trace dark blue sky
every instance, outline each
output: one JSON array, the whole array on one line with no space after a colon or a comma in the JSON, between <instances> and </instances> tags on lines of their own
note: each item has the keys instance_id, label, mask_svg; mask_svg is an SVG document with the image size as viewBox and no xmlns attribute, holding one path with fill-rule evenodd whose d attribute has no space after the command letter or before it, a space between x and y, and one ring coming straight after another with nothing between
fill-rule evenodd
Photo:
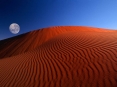
<instances>
[{"instance_id":1,"label":"dark blue sky","mask_svg":"<svg viewBox=\"0 0 117 87\"><path fill-rule=\"evenodd\" d=\"M117 0L0 0L0 40L11 37L16 36L9 32L9 25L12 23L17 23L20 25L21 29L19 33L17 35L34 30L46 27L55 26L90 26L104 28L113 29L117 29Z\"/></svg>"}]
</instances>

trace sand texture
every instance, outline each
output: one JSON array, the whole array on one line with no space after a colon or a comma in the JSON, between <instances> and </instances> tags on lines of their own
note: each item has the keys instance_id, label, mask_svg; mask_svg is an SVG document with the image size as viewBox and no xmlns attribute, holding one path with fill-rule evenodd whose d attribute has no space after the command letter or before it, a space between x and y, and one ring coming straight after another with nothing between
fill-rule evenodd
<instances>
[{"instance_id":1,"label":"sand texture","mask_svg":"<svg viewBox=\"0 0 117 87\"><path fill-rule=\"evenodd\" d=\"M0 41L0 87L117 87L117 31L115 30L110 30L98 28L89 27L77 26L57 26L59 27L54 27L44 28L40 30L36 30L31 32L14 37L4 40Z\"/></svg>"}]
</instances>

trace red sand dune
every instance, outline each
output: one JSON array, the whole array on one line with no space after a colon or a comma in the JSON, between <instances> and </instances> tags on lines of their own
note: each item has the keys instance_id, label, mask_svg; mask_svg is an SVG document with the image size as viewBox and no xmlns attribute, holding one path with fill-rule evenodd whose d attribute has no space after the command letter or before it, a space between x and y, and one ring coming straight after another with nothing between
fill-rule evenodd
<instances>
[{"instance_id":1,"label":"red sand dune","mask_svg":"<svg viewBox=\"0 0 117 87\"><path fill-rule=\"evenodd\" d=\"M110 30L90 27L74 26L76 27L70 26L62 27L55 27L45 28L40 30L36 30L28 33L0 41L0 67L1 71L0 72L0 87L117 87L117 31L115 30Z\"/></svg>"}]
</instances>

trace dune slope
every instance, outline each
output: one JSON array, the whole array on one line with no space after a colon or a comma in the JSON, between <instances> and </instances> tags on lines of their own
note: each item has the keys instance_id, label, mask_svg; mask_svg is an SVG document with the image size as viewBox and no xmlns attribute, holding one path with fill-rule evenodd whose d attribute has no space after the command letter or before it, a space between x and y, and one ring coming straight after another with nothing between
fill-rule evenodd
<instances>
[{"instance_id":1,"label":"dune slope","mask_svg":"<svg viewBox=\"0 0 117 87\"><path fill-rule=\"evenodd\" d=\"M17 39L17 43L14 38L9 38L15 41L13 44L14 44L14 51L9 52L9 51L13 45L10 46L4 45L4 49L0 50L2 54L0 54L1 59L0 60L0 70L1 68L0 77L0 83L1 87L117 87L117 35L117 31L99 29L95 28L83 27L54 27L46 29L45 29L28 33L25 35L21 37L21 36ZM34 39L36 34L41 34L38 32L41 32L42 37L40 37L44 40L41 42L37 41L40 40L38 38ZM6 40L4 41L0 44L7 43L11 43L11 40ZM18 44L18 40L23 40L22 41L20 45L22 46L15 46ZM30 37L28 36L31 36L33 39L29 39L29 41L25 41ZM47 33L51 31L51 34ZM43 34L41 31L45 32ZM33 34L31 35L28 34ZM4 52L1 51L3 50ZM4 53L7 52L6 54Z\"/></svg>"},{"instance_id":2,"label":"dune slope","mask_svg":"<svg viewBox=\"0 0 117 87\"><path fill-rule=\"evenodd\" d=\"M97 28L90 27L76 26L59 26L57 27L53 27L45 28L38 30L34 30L36 31L29 32L25 34L20 35L15 37L0 41L0 58L10 57L13 56L29 51L34 49L40 46L40 45L60 34L71 32L114 32L110 30L106 30ZM12 48L12 52L11 50Z\"/></svg>"}]
</instances>

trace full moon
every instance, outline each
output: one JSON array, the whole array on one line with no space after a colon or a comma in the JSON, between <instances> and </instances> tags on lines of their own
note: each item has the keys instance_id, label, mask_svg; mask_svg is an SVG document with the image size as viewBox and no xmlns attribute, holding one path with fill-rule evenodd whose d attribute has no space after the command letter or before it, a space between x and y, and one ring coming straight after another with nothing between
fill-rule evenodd
<instances>
[{"instance_id":1,"label":"full moon","mask_svg":"<svg viewBox=\"0 0 117 87\"><path fill-rule=\"evenodd\" d=\"M20 26L16 23L12 23L9 28L9 29L11 33L15 34L19 33L20 29Z\"/></svg>"}]
</instances>

